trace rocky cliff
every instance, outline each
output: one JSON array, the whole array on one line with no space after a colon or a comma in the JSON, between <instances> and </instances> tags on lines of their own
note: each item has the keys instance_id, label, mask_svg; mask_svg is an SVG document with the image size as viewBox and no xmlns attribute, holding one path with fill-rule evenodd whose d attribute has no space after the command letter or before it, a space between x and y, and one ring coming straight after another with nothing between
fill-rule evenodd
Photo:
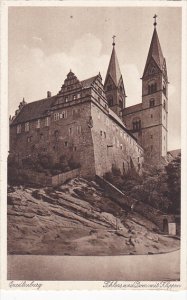
<instances>
[{"instance_id":1,"label":"rocky cliff","mask_svg":"<svg viewBox=\"0 0 187 300\"><path fill-rule=\"evenodd\" d=\"M74 179L63 185L57 188L38 188L31 186L8 186L8 254L36 254L59 255L108 255L158 253L170 251L179 248L179 240L159 234L157 226L144 217L136 213L120 207L114 200L110 199L99 186L94 181L90 182L80 179Z\"/></svg>"}]
</instances>

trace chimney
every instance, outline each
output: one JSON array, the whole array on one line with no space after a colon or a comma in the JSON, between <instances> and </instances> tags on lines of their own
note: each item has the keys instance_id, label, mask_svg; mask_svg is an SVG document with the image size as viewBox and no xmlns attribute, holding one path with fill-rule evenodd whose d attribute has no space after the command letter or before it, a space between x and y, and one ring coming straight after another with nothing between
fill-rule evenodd
<instances>
[{"instance_id":1,"label":"chimney","mask_svg":"<svg viewBox=\"0 0 187 300\"><path fill-rule=\"evenodd\" d=\"M50 98L51 96L51 92L49 91L47 91L47 98Z\"/></svg>"}]
</instances>

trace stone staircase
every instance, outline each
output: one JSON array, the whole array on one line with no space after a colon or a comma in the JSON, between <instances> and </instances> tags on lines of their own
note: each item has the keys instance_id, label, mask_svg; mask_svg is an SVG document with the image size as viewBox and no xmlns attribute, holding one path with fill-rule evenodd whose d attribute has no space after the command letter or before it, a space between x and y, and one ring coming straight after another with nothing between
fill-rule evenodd
<instances>
[{"instance_id":1,"label":"stone staircase","mask_svg":"<svg viewBox=\"0 0 187 300\"><path fill-rule=\"evenodd\" d=\"M162 232L163 230L163 221L164 219L168 219L168 215L162 214L164 213L147 204L132 198L128 196L115 186L105 179L97 175L95 177L96 182L103 188L107 195L120 205L123 208L127 210L136 212L151 221L156 225L157 225L160 231Z\"/></svg>"}]
</instances>

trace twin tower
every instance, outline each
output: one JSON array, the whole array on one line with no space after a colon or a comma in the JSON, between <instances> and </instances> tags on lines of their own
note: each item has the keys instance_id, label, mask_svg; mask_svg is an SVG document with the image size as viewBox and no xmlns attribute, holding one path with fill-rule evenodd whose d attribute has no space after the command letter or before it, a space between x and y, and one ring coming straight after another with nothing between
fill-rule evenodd
<instances>
[{"instance_id":1,"label":"twin tower","mask_svg":"<svg viewBox=\"0 0 187 300\"><path fill-rule=\"evenodd\" d=\"M154 25L154 30L142 78L142 102L138 104L128 107L126 107L126 95L125 88L116 53L115 47L115 43L113 40L113 48L104 85L105 91L109 106L123 121L127 128L137 139L139 143L143 148L145 152L145 158L148 163L157 163L162 161L167 155L167 149L168 99L168 79L167 74L166 61L163 55L158 36L156 26L156 16L154 16L155 20Z\"/></svg>"}]
</instances>

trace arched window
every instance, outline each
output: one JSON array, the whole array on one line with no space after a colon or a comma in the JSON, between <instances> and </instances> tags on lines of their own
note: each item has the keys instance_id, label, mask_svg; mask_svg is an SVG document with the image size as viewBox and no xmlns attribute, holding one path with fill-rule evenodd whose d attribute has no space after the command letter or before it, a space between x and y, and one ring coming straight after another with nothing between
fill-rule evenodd
<instances>
[{"instance_id":1,"label":"arched window","mask_svg":"<svg viewBox=\"0 0 187 300\"><path fill-rule=\"evenodd\" d=\"M163 108L166 109L166 101L164 100L163 104Z\"/></svg>"},{"instance_id":2,"label":"arched window","mask_svg":"<svg viewBox=\"0 0 187 300\"><path fill-rule=\"evenodd\" d=\"M113 97L110 95L108 98L108 104L110 107L113 106Z\"/></svg>"},{"instance_id":3,"label":"arched window","mask_svg":"<svg viewBox=\"0 0 187 300\"><path fill-rule=\"evenodd\" d=\"M166 86L164 82L163 87L163 92L166 97Z\"/></svg>"},{"instance_id":4,"label":"arched window","mask_svg":"<svg viewBox=\"0 0 187 300\"><path fill-rule=\"evenodd\" d=\"M123 103L121 99L119 101L119 105L122 110L123 107Z\"/></svg>"},{"instance_id":5,"label":"arched window","mask_svg":"<svg viewBox=\"0 0 187 300\"><path fill-rule=\"evenodd\" d=\"M150 83L148 86L148 94L151 94L156 92L157 90L157 83Z\"/></svg>"},{"instance_id":6,"label":"arched window","mask_svg":"<svg viewBox=\"0 0 187 300\"><path fill-rule=\"evenodd\" d=\"M141 129L141 120L139 118L135 118L136 119L133 119L132 125L134 133L136 131L142 130Z\"/></svg>"},{"instance_id":7,"label":"arched window","mask_svg":"<svg viewBox=\"0 0 187 300\"><path fill-rule=\"evenodd\" d=\"M112 89L112 84L109 84L107 87L107 91L113 90Z\"/></svg>"}]
</instances>

